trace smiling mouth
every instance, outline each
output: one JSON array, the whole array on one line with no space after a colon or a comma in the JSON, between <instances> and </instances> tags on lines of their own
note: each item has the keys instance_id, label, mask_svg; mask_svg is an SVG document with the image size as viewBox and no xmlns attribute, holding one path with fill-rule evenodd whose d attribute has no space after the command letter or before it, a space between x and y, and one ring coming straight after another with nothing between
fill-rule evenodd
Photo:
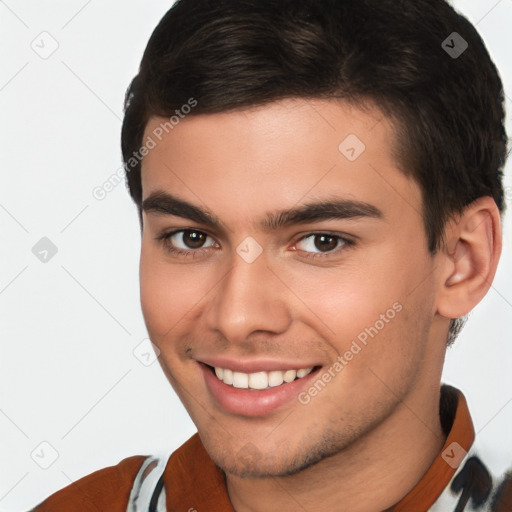
<instances>
[{"instance_id":1,"label":"smiling mouth","mask_svg":"<svg viewBox=\"0 0 512 512\"><path fill-rule=\"evenodd\" d=\"M215 374L217 378L225 384L238 389L261 390L280 386L302 378L308 375L319 367L310 367L296 370L294 369L284 370L262 371L251 373L245 373L208 365L204 365L209 368L211 372Z\"/></svg>"}]
</instances>

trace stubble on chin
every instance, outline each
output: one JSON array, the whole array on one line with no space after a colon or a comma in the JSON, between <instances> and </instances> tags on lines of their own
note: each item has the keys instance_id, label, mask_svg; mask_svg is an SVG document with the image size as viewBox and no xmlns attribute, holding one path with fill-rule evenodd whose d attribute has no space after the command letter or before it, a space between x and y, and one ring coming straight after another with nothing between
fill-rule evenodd
<instances>
[{"instance_id":1,"label":"stubble on chin","mask_svg":"<svg viewBox=\"0 0 512 512\"><path fill-rule=\"evenodd\" d=\"M243 479L270 478L292 476L313 466L324 460L341 453L354 443L362 434L351 426L341 430L326 430L314 444L308 435L294 446L290 444L282 445L278 448L272 447L267 449L258 447L256 442L246 442L241 448L233 450L231 446L221 447L217 444L211 447L204 445L215 464L226 473Z\"/></svg>"}]
</instances>

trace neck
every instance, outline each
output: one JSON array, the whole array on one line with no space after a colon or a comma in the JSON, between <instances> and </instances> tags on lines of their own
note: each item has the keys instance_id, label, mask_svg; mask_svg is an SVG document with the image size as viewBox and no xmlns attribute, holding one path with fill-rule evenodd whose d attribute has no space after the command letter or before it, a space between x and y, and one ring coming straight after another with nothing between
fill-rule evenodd
<instances>
[{"instance_id":1,"label":"neck","mask_svg":"<svg viewBox=\"0 0 512 512\"><path fill-rule=\"evenodd\" d=\"M360 438L345 450L291 476L254 479L244 479L227 474L227 488L233 506L237 512L289 512L303 509L309 512L331 510L342 512L373 512L386 509L399 501L418 483L440 452L445 441L445 436L440 425L439 410L440 389L438 385L436 389L414 394L410 393L381 424Z\"/></svg>"}]
</instances>

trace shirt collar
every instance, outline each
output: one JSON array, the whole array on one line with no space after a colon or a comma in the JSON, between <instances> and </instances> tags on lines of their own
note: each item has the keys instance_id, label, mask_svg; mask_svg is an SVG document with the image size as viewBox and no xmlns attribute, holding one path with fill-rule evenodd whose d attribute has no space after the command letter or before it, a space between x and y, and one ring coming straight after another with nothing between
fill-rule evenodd
<instances>
[{"instance_id":1,"label":"shirt collar","mask_svg":"<svg viewBox=\"0 0 512 512\"><path fill-rule=\"evenodd\" d=\"M442 450L422 478L410 492L397 503L384 512L427 511L434 503L448 485L457 469L474 442L475 434L474 428L465 397L460 390L444 384L441 389L440 410L441 423L447 437Z\"/></svg>"}]
</instances>

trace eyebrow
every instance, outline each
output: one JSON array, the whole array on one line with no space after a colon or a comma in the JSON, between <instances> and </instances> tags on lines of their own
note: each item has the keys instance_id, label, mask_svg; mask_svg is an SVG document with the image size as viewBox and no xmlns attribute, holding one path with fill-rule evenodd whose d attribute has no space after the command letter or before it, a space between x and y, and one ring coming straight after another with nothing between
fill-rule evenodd
<instances>
[{"instance_id":1,"label":"eyebrow","mask_svg":"<svg viewBox=\"0 0 512 512\"><path fill-rule=\"evenodd\" d=\"M322 200L308 203L292 208L275 212L269 212L258 224L263 231L274 231L280 228L291 225L326 220L366 218L383 219L384 215L381 210L369 203L361 201L338 198L327 198ZM197 223L205 225L213 229L226 229L225 224L208 209L202 209L186 201L159 189L151 194L142 202L142 210L148 213L177 216L191 220Z\"/></svg>"}]
</instances>

